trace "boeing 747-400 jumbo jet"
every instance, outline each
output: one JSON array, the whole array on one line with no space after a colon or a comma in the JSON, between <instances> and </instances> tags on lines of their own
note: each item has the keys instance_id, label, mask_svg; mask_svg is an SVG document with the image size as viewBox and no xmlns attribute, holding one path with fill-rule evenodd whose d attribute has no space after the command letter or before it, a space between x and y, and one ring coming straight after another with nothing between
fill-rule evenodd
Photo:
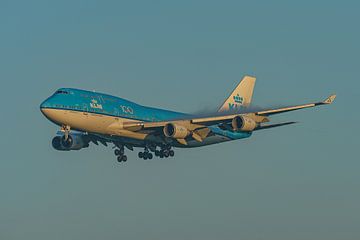
<instances>
[{"instance_id":1,"label":"boeing 747-400 jumbo jet","mask_svg":"<svg viewBox=\"0 0 360 240\"><path fill-rule=\"evenodd\" d=\"M174 157L173 147L186 148L197 147L250 137L254 131L292 124L296 122L288 122L269 124L269 116L277 114L320 105L331 104L337 95L330 95L326 100L319 102L268 110L254 111L249 110L256 78L246 75L219 109L218 113L208 116L199 116L143 106L127 100L109 95L95 92L69 88L62 88L57 91L40 105L41 112L51 121L62 128L52 140L52 146L57 150L63 151L76 150L89 147L90 142L96 144L101 143L106 146L110 143L114 144L115 148L114 152L117 157L118 162L126 162L125 148L132 150L139 147L145 150L138 153L139 158L145 159L153 159L152 151L158 158Z\"/></svg>"}]
</instances>

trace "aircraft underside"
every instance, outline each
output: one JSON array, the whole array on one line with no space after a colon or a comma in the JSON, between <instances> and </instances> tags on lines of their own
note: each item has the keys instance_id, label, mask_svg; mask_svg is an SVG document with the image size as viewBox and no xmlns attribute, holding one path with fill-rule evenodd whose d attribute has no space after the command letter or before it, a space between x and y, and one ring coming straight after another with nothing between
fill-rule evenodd
<instances>
[{"instance_id":1,"label":"aircraft underside","mask_svg":"<svg viewBox=\"0 0 360 240\"><path fill-rule=\"evenodd\" d=\"M222 130L216 126L210 126L206 137L201 142L196 140L189 136L185 138L186 144L181 143L176 139L167 137L163 135L162 131L142 132L135 134L130 131L122 131L114 130L117 126L129 121L128 119L109 116L92 113L88 113L70 110L54 109L48 109L43 112L46 112L48 118L61 127L61 130L52 142L55 149L64 151L73 150L77 150L88 147L90 143L99 144L106 146L110 143L114 144L115 148L114 152L119 162L126 162L128 157L124 154L126 149L133 151L135 147L145 149L137 155L139 158L148 159L152 159L154 155L161 158L174 156L174 152L173 147L180 148L189 148L200 147L224 142L249 137L252 133L232 132Z\"/></svg>"},{"instance_id":2,"label":"aircraft underside","mask_svg":"<svg viewBox=\"0 0 360 240\"><path fill-rule=\"evenodd\" d=\"M65 141L65 131L63 127L62 130L57 133L52 142L54 148L61 151L78 150L89 147L91 143L97 145L101 144L107 147L109 144L113 144L114 152L119 162L127 162L126 150L134 151L136 147L145 149L138 153L138 157L145 160L153 158L153 155L160 158L173 157L175 155L173 148L194 148L235 140L221 135L213 134L205 139L201 142L189 139L188 144L186 145L182 145L175 140L171 140L164 144L164 141L155 143L142 140L119 136L114 136L95 133L89 133L77 130L73 130L68 133L68 138L70 142Z\"/></svg>"}]
</instances>

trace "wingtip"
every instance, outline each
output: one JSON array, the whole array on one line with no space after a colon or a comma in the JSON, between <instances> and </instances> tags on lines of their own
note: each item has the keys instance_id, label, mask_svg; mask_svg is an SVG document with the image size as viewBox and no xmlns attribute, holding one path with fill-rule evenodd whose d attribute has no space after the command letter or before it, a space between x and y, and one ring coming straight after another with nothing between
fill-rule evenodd
<instances>
[{"instance_id":1,"label":"wingtip","mask_svg":"<svg viewBox=\"0 0 360 240\"><path fill-rule=\"evenodd\" d=\"M331 95L326 99L322 102L325 104L329 104L333 103L334 99L335 101L336 95L337 94L332 94L334 95Z\"/></svg>"},{"instance_id":2,"label":"wingtip","mask_svg":"<svg viewBox=\"0 0 360 240\"><path fill-rule=\"evenodd\" d=\"M246 79L254 81L256 81L256 77L253 75L244 75L242 79L242 80Z\"/></svg>"}]
</instances>

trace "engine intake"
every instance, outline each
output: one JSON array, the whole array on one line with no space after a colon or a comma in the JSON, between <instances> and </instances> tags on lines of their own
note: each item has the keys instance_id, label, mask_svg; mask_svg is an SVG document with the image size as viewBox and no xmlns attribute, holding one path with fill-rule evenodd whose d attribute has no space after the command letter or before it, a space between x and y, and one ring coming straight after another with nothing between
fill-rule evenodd
<instances>
[{"instance_id":1,"label":"engine intake","mask_svg":"<svg viewBox=\"0 0 360 240\"><path fill-rule=\"evenodd\" d=\"M241 131L248 132L252 131L257 127L257 123L251 118L244 116L240 115L235 117L234 117L231 124L234 131Z\"/></svg>"},{"instance_id":2,"label":"engine intake","mask_svg":"<svg viewBox=\"0 0 360 240\"><path fill-rule=\"evenodd\" d=\"M89 144L88 140L86 140L84 135L82 134L70 134L66 140L64 135L60 136L57 136L52 139L52 146L57 150L61 151L78 150L85 148L89 146Z\"/></svg>"},{"instance_id":3,"label":"engine intake","mask_svg":"<svg viewBox=\"0 0 360 240\"><path fill-rule=\"evenodd\" d=\"M164 135L167 137L178 139L183 139L190 135L190 131L185 127L173 123L169 123L165 125L163 129Z\"/></svg>"}]
</instances>

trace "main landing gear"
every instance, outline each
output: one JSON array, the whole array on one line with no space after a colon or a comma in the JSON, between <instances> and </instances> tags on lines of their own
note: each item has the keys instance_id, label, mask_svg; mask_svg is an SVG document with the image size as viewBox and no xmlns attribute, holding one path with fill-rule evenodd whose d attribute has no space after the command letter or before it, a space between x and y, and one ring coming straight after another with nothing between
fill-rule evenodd
<instances>
[{"instance_id":1,"label":"main landing gear","mask_svg":"<svg viewBox=\"0 0 360 240\"><path fill-rule=\"evenodd\" d=\"M124 153L124 147L122 146L120 147L115 149L114 152L114 153L117 157L117 161L120 162L125 162L127 161L127 157Z\"/></svg>"},{"instance_id":2,"label":"main landing gear","mask_svg":"<svg viewBox=\"0 0 360 240\"><path fill-rule=\"evenodd\" d=\"M174 152L171 148L171 146L162 146L160 150L156 150L156 146L146 146L143 152L138 152L138 157L145 160L149 160L153 159L154 155L157 157L162 158L174 157ZM117 157L117 161L121 163L122 162L126 162L127 160L127 156L125 155L124 146L118 145L116 145L116 147L114 151L114 153Z\"/></svg>"},{"instance_id":3,"label":"main landing gear","mask_svg":"<svg viewBox=\"0 0 360 240\"><path fill-rule=\"evenodd\" d=\"M153 157L153 154L148 151L143 151L145 152L140 152L138 153L138 157L143 159L145 160L149 159L150 161Z\"/></svg>"},{"instance_id":4,"label":"main landing gear","mask_svg":"<svg viewBox=\"0 0 360 240\"><path fill-rule=\"evenodd\" d=\"M156 157L163 158L173 157L175 153L174 152L171 148L171 146L164 146L166 147L162 147L161 150L157 150L156 148L152 149L151 149L154 153ZM145 160L154 158L152 152L151 154L148 147L145 147L144 152L140 152L138 153L138 157L143 159Z\"/></svg>"},{"instance_id":5,"label":"main landing gear","mask_svg":"<svg viewBox=\"0 0 360 240\"><path fill-rule=\"evenodd\" d=\"M140 152L138 153L138 157L143 159L145 160L149 159L150 161L153 157L153 154L149 151L148 147L145 147L144 152Z\"/></svg>"},{"instance_id":6,"label":"main landing gear","mask_svg":"<svg viewBox=\"0 0 360 240\"><path fill-rule=\"evenodd\" d=\"M173 157L174 155L174 151L171 149L161 149L160 151L158 150L155 151L155 155L161 158L162 158L166 157L164 158Z\"/></svg>"}]
</instances>

